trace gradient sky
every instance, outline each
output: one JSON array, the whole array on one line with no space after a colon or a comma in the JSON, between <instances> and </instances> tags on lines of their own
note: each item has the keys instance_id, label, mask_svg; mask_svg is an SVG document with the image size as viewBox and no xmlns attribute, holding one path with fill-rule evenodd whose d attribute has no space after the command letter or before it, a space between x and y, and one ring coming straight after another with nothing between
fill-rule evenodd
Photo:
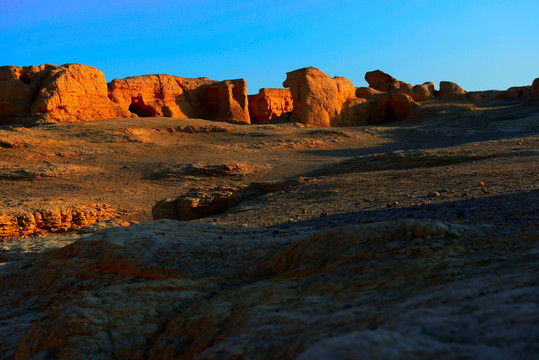
<instances>
[{"instance_id":1,"label":"gradient sky","mask_svg":"<svg viewBox=\"0 0 539 360\"><path fill-rule=\"evenodd\" d=\"M172 1L143 0L119 1L0 0L0 65L25 65L79 63L95 66L104 72L107 80L136 75L159 73L188 77L206 76L216 80L246 78L250 94L262 87L281 87L288 71L307 66L315 66L331 76L339 75L349 79L357 86L365 86L364 75L367 71L379 69L412 84L445 80L457 82L466 90L504 89L517 85L528 85L539 76L539 0L485 1L480 0L352 1L303 1L257 0L227 1L188 0Z\"/></svg>"}]
</instances>

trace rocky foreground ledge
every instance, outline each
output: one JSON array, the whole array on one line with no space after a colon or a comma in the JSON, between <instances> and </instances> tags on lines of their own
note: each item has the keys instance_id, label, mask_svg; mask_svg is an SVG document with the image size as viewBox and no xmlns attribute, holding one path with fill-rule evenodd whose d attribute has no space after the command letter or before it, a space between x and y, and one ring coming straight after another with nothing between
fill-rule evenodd
<instances>
[{"instance_id":1,"label":"rocky foreground ledge","mask_svg":"<svg viewBox=\"0 0 539 360\"><path fill-rule=\"evenodd\" d=\"M532 243L538 239L502 239L489 225L475 226L439 221L411 219L349 225L321 232L311 227L250 228L161 220L84 235L70 245L12 262L0 268L2 315L0 319L0 357L20 359L171 359L264 359L287 358L310 359L431 359L532 359L539 351L539 332L537 327L539 291L537 276L539 261Z\"/></svg>"}]
</instances>

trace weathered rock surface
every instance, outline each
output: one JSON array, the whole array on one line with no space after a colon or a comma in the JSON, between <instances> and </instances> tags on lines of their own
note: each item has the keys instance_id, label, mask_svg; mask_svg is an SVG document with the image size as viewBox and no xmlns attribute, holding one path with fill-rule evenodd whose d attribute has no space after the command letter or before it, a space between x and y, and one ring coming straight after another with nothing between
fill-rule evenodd
<instances>
[{"instance_id":1,"label":"weathered rock surface","mask_svg":"<svg viewBox=\"0 0 539 360\"><path fill-rule=\"evenodd\" d=\"M108 98L107 87L104 74L97 69L86 65L76 64L67 64L60 66L48 65L23 67L7 66L0 67L0 123L33 122L37 121L54 122L75 122L93 120L118 118L131 116L127 109L123 109Z\"/></svg>"},{"instance_id":2,"label":"weathered rock surface","mask_svg":"<svg viewBox=\"0 0 539 360\"><path fill-rule=\"evenodd\" d=\"M249 111L247 93L247 85L244 79L238 79L234 80L228 80L212 84L205 87L206 112L205 119L220 121L232 121L237 122L250 123Z\"/></svg>"},{"instance_id":3,"label":"weathered rock surface","mask_svg":"<svg viewBox=\"0 0 539 360\"><path fill-rule=\"evenodd\" d=\"M375 101L375 112L368 122L371 123L384 123L405 120L413 109L419 106L411 97L403 93L397 92L387 93L376 98Z\"/></svg>"},{"instance_id":4,"label":"weathered rock surface","mask_svg":"<svg viewBox=\"0 0 539 360\"><path fill-rule=\"evenodd\" d=\"M61 177L67 177L98 172L100 170L91 167L67 164L57 164L47 163L37 166L29 166L23 167L19 166L15 167L0 163L0 179L19 180L43 179Z\"/></svg>"},{"instance_id":5,"label":"weathered rock surface","mask_svg":"<svg viewBox=\"0 0 539 360\"><path fill-rule=\"evenodd\" d=\"M406 92L410 92L413 87L409 84L398 80L386 73L379 70L371 71L365 74L365 79L371 88L375 89L379 91L385 92L394 90L399 89Z\"/></svg>"},{"instance_id":6,"label":"weathered rock surface","mask_svg":"<svg viewBox=\"0 0 539 360\"><path fill-rule=\"evenodd\" d=\"M57 232L78 229L88 225L115 217L116 213L116 209L107 204L85 204L87 205L69 207L63 206L46 206L33 210L27 210L15 211L9 210L0 212L0 241L12 238L47 232Z\"/></svg>"},{"instance_id":7,"label":"weathered rock surface","mask_svg":"<svg viewBox=\"0 0 539 360\"><path fill-rule=\"evenodd\" d=\"M435 84L431 82L427 82L421 85L417 85L413 86L411 93L411 95L414 101L419 102L430 100L436 95Z\"/></svg>"},{"instance_id":8,"label":"weathered rock surface","mask_svg":"<svg viewBox=\"0 0 539 360\"><path fill-rule=\"evenodd\" d=\"M150 178L157 179L165 179L172 180L181 179L187 177L244 177L254 172L255 171L255 167L239 163L229 163L225 164L180 164L176 166L162 170L151 175Z\"/></svg>"},{"instance_id":9,"label":"weathered rock surface","mask_svg":"<svg viewBox=\"0 0 539 360\"><path fill-rule=\"evenodd\" d=\"M379 95L383 92L370 87L357 87L356 90L355 94L357 98L361 98L368 99Z\"/></svg>"},{"instance_id":10,"label":"weathered rock surface","mask_svg":"<svg viewBox=\"0 0 539 360\"><path fill-rule=\"evenodd\" d=\"M298 121L311 126L324 127L328 127L342 124L343 120L341 115L343 105L347 100L355 98L355 88L351 82L345 78L341 77L336 77L332 78L321 71L313 67L307 67L287 73L287 77L282 86L290 88L293 100L293 108L291 120Z\"/></svg>"},{"instance_id":11,"label":"weathered rock surface","mask_svg":"<svg viewBox=\"0 0 539 360\"><path fill-rule=\"evenodd\" d=\"M495 359L531 359L539 351L536 319L539 314L537 305L539 291L534 270L539 264L532 252L488 256L498 252L499 245L487 228L426 220L391 221L342 227L326 232L300 228L283 236L264 228L240 228L162 220L123 228L115 228L84 237L70 245L3 266L0 271L2 285L0 329L0 350L5 358L25 359L33 358L80 359L96 358L149 359L179 358L186 359L294 359L360 358L389 359L404 355L408 358L472 359L485 356Z\"/></svg>"},{"instance_id":12,"label":"weathered rock surface","mask_svg":"<svg viewBox=\"0 0 539 360\"><path fill-rule=\"evenodd\" d=\"M275 118L292 111L293 107L293 101L291 93L289 89L261 88L258 94L248 96L250 116L252 123L257 124L266 123Z\"/></svg>"},{"instance_id":13,"label":"weathered rock surface","mask_svg":"<svg viewBox=\"0 0 539 360\"><path fill-rule=\"evenodd\" d=\"M535 78L533 82L531 88L531 94L529 98L529 101L539 101L539 78Z\"/></svg>"},{"instance_id":14,"label":"weathered rock surface","mask_svg":"<svg viewBox=\"0 0 539 360\"><path fill-rule=\"evenodd\" d=\"M152 117L199 118L212 120L249 122L249 116L247 106L247 91L246 84L243 79L218 82L207 78L185 78L163 74L136 76L122 79L115 79L109 83L109 97L123 108L143 117Z\"/></svg>"},{"instance_id":15,"label":"weathered rock surface","mask_svg":"<svg viewBox=\"0 0 539 360\"><path fill-rule=\"evenodd\" d=\"M511 87L507 89L504 93L504 98L510 99L527 98L532 95L532 87L530 86L514 86L516 87Z\"/></svg>"},{"instance_id":16,"label":"weathered rock surface","mask_svg":"<svg viewBox=\"0 0 539 360\"><path fill-rule=\"evenodd\" d=\"M373 95L370 99L361 98L348 100L343 106L342 115L342 125L358 125L384 123L399 121L406 119L414 109L420 106L411 97L403 93L396 91L392 91Z\"/></svg>"},{"instance_id":17,"label":"weathered rock surface","mask_svg":"<svg viewBox=\"0 0 539 360\"><path fill-rule=\"evenodd\" d=\"M457 84L453 82L447 81L441 81L440 84L439 96L442 98L449 99L455 99L462 98L462 97L466 92Z\"/></svg>"},{"instance_id":18,"label":"weathered rock surface","mask_svg":"<svg viewBox=\"0 0 539 360\"><path fill-rule=\"evenodd\" d=\"M270 183L261 182L259 183L252 183L248 185L239 185L235 187L224 186L218 187L211 187L191 189L186 193L174 198L169 198L159 201L153 206L152 211L153 219L175 219L184 221L188 221L222 213L237 205L241 202L250 199L272 192L283 191L299 185L305 182L313 182L317 179L303 178Z\"/></svg>"},{"instance_id":19,"label":"weathered rock surface","mask_svg":"<svg viewBox=\"0 0 539 360\"><path fill-rule=\"evenodd\" d=\"M148 75L128 77L123 79L114 79L108 85L110 99L125 109L128 109L131 105L139 102L139 99L143 101L145 105L153 109L155 115L148 115L140 112L135 108L130 109L136 114L143 117L150 116L161 116L183 118L194 118L201 117L204 112L204 86L217 82L206 78L185 78L161 74L155 75Z\"/></svg>"},{"instance_id":20,"label":"weathered rock surface","mask_svg":"<svg viewBox=\"0 0 539 360\"><path fill-rule=\"evenodd\" d=\"M466 92L465 96L469 100L473 102L477 102L490 101L498 98L503 98L503 96L505 96L500 94L504 92L503 91L495 90L488 90L484 91L472 91Z\"/></svg>"}]
</instances>

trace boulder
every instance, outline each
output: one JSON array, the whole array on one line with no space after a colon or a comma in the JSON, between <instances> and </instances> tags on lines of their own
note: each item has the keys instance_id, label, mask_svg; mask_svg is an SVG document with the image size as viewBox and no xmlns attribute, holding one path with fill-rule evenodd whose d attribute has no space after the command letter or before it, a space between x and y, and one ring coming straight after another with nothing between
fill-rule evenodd
<instances>
[{"instance_id":1,"label":"boulder","mask_svg":"<svg viewBox=\"0 0 539 360\"><path fill-rule=\"evenodd\" d=\"M440 84L439 96L442 98L449 99L454 99L461 98L466 92L457 84L453 82L447 81L441 81Z\"/></svg>"},{"instance_id":2,"label":"boulder","mask_svg":"<svg viewBox=\"0 0 539 360\"><path fill-rule=\"evenodd\" d=\"M67 64L60 66L48 65L22 67L6 66L0 68L0 123L27 122L43 121L48 122L72 122L127 117L131 116L127 109L123 109L108 98L107 85L104 75L100 70L86 65L76 64Z\"/></svg>"},{"instance_id":3,"label":"boulder","mask_svg":"<svg viewBox=\"0 0 539 360\"><path fill-rule=\"evenodd\" d=\"M212 120L249 122L246 97L246 82L242 79L219 82L205 78L186 78L162 74L129 77L124 79L115 79L109 83L109 96L114 102L136 114L143 117L150 116L182 118L199 118Z\"/></svg>"},{"instance_id":4,"label":"boulder","mask_svg":"<svg viewBox=\"0 0 539 360\"><path fill-rule=\"evenodd\" d=\"M356 90L355 94L357 98L360 98L369 99L378 95L382 93L382 92L373 88L369 87L357 87Z\"/></svg>"},{"instance_id":5,"label":"boulder","mask_svg":"<svg viewBox=\"0 0 539 360\"><path fill-rule=\"evenodd\" d=\"M342 77L336 77L332 78L318 69L311 67L307 67L287 73L287 77L282 86L290 88L293 101L293 108L291 120L298 121L311 126L324 127L328 127L342 124L342 115L341 113L343 105L347 100L355 98L355 87L350 81Z\"/></svg>"},{"instance_id":6,"label":"boulder","mask_svg":"<svg viewBox=\"0 0 539 360\"><path fill-rule=\"evenodd\" d=\"M414 85L411 91L411 95L414 101L419 102L426 101L432 99L435 95L436 92L434 83L430 82L426 82L426 83L419 85Z\"/></svg>"},{"instance_id":7,"label":"boulder","mask_svg":"<svg viewBox=\"0 0 539 360\"><path fill-rule=\"evenodd\" d=\"M291 93L289 89L282 89L262 88L257 95L248 95L250 117L252 123L266 123L275 118L292 111L293 102Z\"/></svg>"},{"instance_id":8,"label":"boulder","mask_svg":"<svg viewBox=\"0 0 539 360\"><path fill-rule=\"evenodd\" d=\"M412 87L410 84L398 80L386 73L379 70L371 71L365 74L365 79L368 83L371 88L384 92L399 89L409 92L411 91Z\"/></svg>"}]
</instances>

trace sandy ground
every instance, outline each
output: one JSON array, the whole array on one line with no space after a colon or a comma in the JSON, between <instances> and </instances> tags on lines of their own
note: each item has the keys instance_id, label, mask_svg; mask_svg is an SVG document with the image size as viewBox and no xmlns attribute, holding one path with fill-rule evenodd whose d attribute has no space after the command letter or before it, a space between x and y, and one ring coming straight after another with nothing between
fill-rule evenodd
<instances>
[{"instance_id":1,"label":"sandy ground","mask_svg":"<svg viewBox=\"0 0 539 360\"><path fill-rule=\"evenodd\" d=\"M0 186L1 211L24 211L50 204L63 205L93 203L106 203L118 208L119 219L138 222L151 220L151 208L159 200L180 195L190 189L222 185L235 185L309 177L317 180L283 193L273 193L244 204L222 216L201 220L230 224L265 225L316 218L322 215L379 210L384 217L383 209L406 208L414 212L431 204L451 204L532 194L538 189L539 116L536 107L516 102L479 107L465 103L426 103L417 119L385 126L321 129L304 127L294 124L264 125L236 125L199 120L158 118L124 119L86 123L53 125L34 128L8 128L0 130ZM184 176L158 176L183 164L192 164L196 166L235 164L245 165L249 170L237 176L202 175Z\"/></svg>"}]
</instances>

